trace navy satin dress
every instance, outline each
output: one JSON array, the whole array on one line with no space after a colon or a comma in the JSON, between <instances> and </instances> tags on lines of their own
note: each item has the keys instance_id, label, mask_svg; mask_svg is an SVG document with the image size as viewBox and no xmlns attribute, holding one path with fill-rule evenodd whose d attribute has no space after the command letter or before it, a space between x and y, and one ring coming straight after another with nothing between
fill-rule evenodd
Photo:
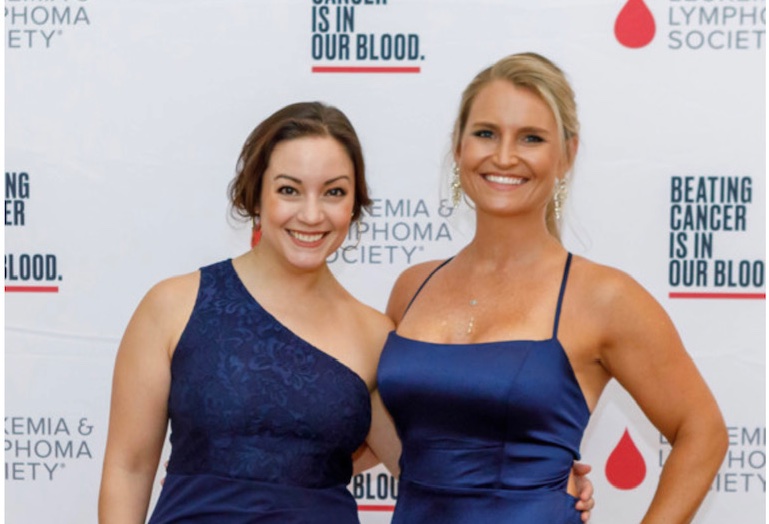
<instances>
[{"instance_id":1,"label":"navy satin dress","mask_svg":"<svg viewBox=\"0 0 769 524\"><path fill-rule=\"evenodd\" d=\"M399 491L393 524L417 523L466 524L578 524L581 516L575 508L576 499L565 492L573 461L579 458L579 447L590 413L569 361L557 337L559 317L571 259L570 254L565 267L556 311L552 339L537 341L520 340L470 344L440 344L409 339L392 332L387 341L379 364L378 385L383 400L393 418L403 445Z\"/></svg>"},{"instance_id":2,"label":"navy satin dress","mask_svg":"<svg viewBox=\"0 0 769 524\"><path fill-rule=\"evenodd\" d=\"M171 366L172 379L169 401L172 449L164 487L149 523L156 524L191 522L203 524L275 523L286 524L358 524L357 503L346 488L352 474L352 453L363 443L370 426L370 397L365 381L339 361L295 335L261 307L245 288L229 260L202 269L199 291L194 310L174 354Z\"/></svg>"}]
</instances>

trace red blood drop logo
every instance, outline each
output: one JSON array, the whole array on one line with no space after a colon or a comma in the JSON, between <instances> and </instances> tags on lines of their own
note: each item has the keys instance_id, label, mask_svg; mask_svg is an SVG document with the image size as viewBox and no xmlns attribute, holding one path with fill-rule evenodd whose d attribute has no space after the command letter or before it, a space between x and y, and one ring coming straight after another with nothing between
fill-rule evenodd
<instances>
[{"instance_id":1,"label":"red blood drop logo","mask_svg":"<svg viewBox=\"0 0 769 524\"><path fill-rule=\"evenodd\" d=\"M617 445L608 458L605 469L606 476L609 482L615 487L619 489L626 490L633 489L640 485L644 479L646 474L646 466L643 458L626 429L622 437Z\"/></svg>"},{"instance_id":2,"label":"red blood drop logo","mask_svg":"<svg viewBox=\"0 0 769 524\"><path fill-rule=\"evenodd\" d=\"M643 47L651 42L655 34L656 28L654 18L651 12L643 0L628 0L618 15L614 27L615 36L620 43L625 46L631 48L638 48Z\"/></svg>"}]
</instances>

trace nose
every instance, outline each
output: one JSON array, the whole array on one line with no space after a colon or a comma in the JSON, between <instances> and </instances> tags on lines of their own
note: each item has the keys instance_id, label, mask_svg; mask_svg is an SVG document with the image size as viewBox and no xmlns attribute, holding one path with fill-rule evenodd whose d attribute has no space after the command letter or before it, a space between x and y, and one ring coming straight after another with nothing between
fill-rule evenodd
<instances>
[{"instance_id":1,"label":"nose","mask_svg":"<svg viewBox=\"0 0 769 524\"><path fill-rule=\"evenodd\" d=\"M317 198L309 197L303 201L298 217L301 221L309 225L318 224L323 220L324 214L322 205Z\"/></svg>"},{"instance_id":2,"label":"nose","mask_svg":"<svg viewBox=\"0 0 769 524\"><path fill-rule=\"evenodd\" d=\"M499 166L506 167L514 165L518 162L517 148L513 140L503 139L498 142L497 147L495 151L494 160Z\"/></svg>"}]
</instances>

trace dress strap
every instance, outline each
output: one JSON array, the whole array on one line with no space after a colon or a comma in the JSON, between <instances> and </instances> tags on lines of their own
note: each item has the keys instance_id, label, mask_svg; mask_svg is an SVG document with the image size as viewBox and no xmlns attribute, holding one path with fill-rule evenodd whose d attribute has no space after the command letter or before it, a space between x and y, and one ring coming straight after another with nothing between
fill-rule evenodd
<instances>
[{"instance_id":1,"label":"dress strap","mask_svg":"<svg viewBox=\"0 0 769 524\"><path fill-rule=\"evenodd\" d=\"M444 261L435 268L430 273L422 283L412 297L402 315L401 320L403 319L417 297L424 287L437 271L439 270L452 260L455 257L451 257Z\"/></svg>"},{"instance_id":2,"label":"dress strap","mask_svg":"<svg viewBox=\"0 0 769 524\"><path fill-rule=\"evenodd\" d=\"M569 271L572 258L572 253L568 252L563 274L562 281L560 288L555 317L552 338L557 338L560 317L562 305L563 298L568 278Z\"/></svg>"}]
</instances>

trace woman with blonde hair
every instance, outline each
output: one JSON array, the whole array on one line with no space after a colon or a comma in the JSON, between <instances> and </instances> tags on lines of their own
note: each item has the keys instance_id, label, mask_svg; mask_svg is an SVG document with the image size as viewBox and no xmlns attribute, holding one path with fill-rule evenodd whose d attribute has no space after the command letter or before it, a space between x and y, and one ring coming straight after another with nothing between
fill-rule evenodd
<instances>
[{"instance_id":1,"label":"woman with blonde hair","mask_svg":"<svg viewBox=\"0 0 769 524\"><path fill-rule=\"evenodd\" d=\"M452 259L415 265L402 273L394 288L386 311L398 328L388 337L379 365L377 386L402 442L399 497L392 523L474 524L480 522L515 524L555 524L580 522L569 477L588 419L608 381L614 378L630 393L647 416L673 446L643 523L689 523L707 492L728 447L725 426L717 404L684 347L670 319L653 297L625 273L569 253L559 240L559 223L569 175L578 149L579 131L574 95L562 71L549 60L532 52L509 56L479 73L464 91L453 135L454 179L452 186L456 203L464 195L472 202L476 218L475 238ZM393 434L378 397L375 404L374 435ZM399 448L373 445L388 462L400 454Z\"/></svg>"}]
</instances>

